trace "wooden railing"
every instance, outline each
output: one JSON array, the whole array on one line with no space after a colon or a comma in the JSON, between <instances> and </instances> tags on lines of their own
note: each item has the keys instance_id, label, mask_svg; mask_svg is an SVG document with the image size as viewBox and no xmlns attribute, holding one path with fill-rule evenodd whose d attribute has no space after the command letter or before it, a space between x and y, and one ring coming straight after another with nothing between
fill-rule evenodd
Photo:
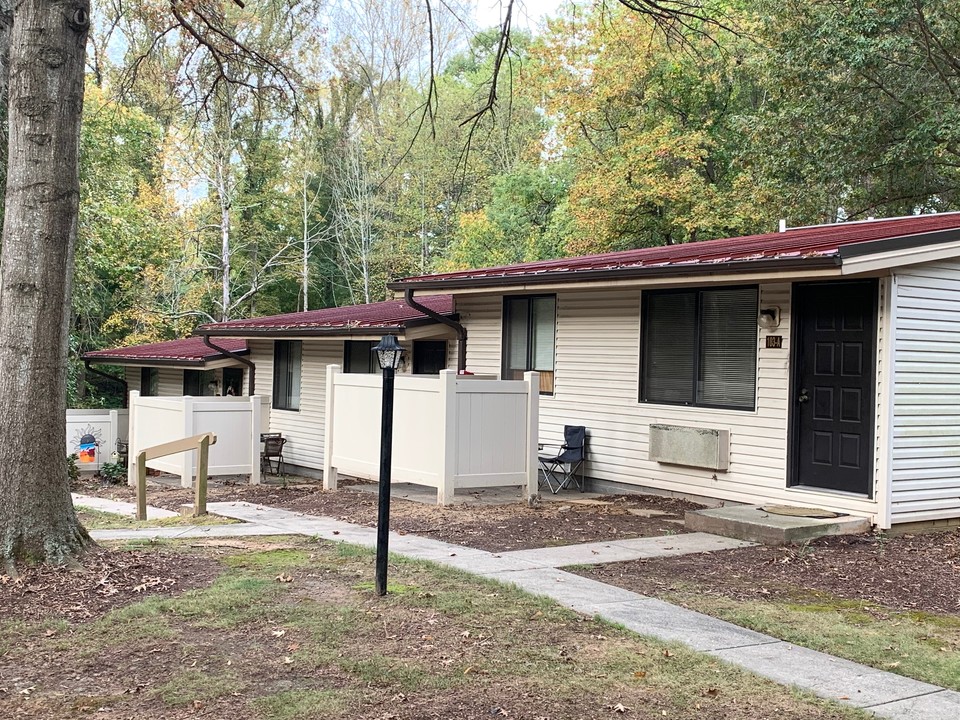
<instances>
[{"instance_id":1,"label":"wooden railing","mask_svg":"<svg viewBox=\"0 0 960 720\"><path fill-rule=\"evenodd\" d=\"M194 517L206 515L206 504L209 446L217 443L216 434L209 432L161 444L141 450L136 457L136 472L137 520L146 520L146 461L174 454L195 450L199 451L195 489Z\"/></svg>"}]
</instances>

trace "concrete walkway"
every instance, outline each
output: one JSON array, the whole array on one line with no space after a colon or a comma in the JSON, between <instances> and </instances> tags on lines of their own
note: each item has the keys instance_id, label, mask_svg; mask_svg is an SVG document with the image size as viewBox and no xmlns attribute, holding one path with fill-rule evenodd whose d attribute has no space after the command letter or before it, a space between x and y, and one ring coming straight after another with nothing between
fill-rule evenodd
<instances>
[{"instance_id":1,"label":"concrete walkway","mask_svg":"<svg viewBox=\"0 0 960 720\"><path fill-rule=\"evenodd\" d=\"M84 507L104 512L116 514L132 518L136 516L136 507L135 503L124 502L73 493L72 498L75 507ZM176 512L151 506L147 506L147 520L176 517L180 515Z\"/></svg>"},{"instance_id":2,"label":"concrete walkway","mask_svg":"<svg viewBox=\"0 0 960 720\"><path fill-rule=\"evenodd\" d=\"M750 544L703 533L694 533L534 550L493 553L417 536L390 534L390 552L430 561L517 586L533 594L544 595L577 612L618 623L639 634L665 641L679 642L784 685L792 685L822 697L868 710L878 716L898 720L955 720L960 717L960 693L814 651L680 607L558 569L575 564L593 564L741 547ZM369 547L376 545L376 529L325 518L240 502L208 503L209 512L246 522L242 525L176 527L94 532L95 538L237 536L264 534L300 534Z\"/></svg>"}]
</instances>

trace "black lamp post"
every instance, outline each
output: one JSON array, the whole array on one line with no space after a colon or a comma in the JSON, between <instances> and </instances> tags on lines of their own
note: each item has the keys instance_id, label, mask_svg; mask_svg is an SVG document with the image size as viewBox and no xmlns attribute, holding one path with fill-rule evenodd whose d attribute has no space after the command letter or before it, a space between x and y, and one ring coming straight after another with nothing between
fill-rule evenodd
<instances>
[{"instance_id":1,"label":"black lamp post","mask_svg":"<svg viewBox=\"0 0 960 720\"><path fill-rule=\"evenodd\" d=\"M385 335L373 350L383 374L382 395L381 442L379 488L378 523L376 555L376 590L378 595L382 596L386 594L387 584L387 571L392 455L392 439L395 371L400 365L403 350L394 335Z\"/></svg>"}]
</instances>

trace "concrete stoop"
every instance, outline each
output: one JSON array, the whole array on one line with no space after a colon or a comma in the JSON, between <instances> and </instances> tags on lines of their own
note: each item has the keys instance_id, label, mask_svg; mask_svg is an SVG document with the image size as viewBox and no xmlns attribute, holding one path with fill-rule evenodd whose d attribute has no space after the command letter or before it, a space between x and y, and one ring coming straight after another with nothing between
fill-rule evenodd
<instances>
[{"instance_id":1,"label":"concrete stoop","mask_svg":"<svg viewBox=\"0 0 960 720\"><path fill-rule=\"evenodd\" d=\"M730 506L685 512L685 526L688 531L707 533L770 545L795 544L829 535L859 534L870 531L872 523L866 518L850 516L826 519L778 515L763 511L759 505L747 506Z\"/></svg>"}]
</instances>

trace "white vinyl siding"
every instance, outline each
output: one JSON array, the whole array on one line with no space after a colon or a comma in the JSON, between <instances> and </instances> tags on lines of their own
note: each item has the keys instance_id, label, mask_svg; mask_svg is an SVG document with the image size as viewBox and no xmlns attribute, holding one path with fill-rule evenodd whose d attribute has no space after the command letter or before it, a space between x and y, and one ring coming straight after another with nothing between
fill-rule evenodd
<instances>
[{"instance_id":1,"label":"white vinyl siding","mask_svg":"<svg viewBox=\"0 0 960 720\"><path fill-rule=\"evenodd\" d=\"M178 368L158 367L158 396L183 396L183 370ZM124 376L128 384L128 391L140 391L141 373L141 366L126 366L124 370Z\"/></svg>"},{"instance_id":2,"label":"white vinyl siding","mask_svg":"<svg viewBox=\"0 0 960 720\"><path fill-rule=\"evenodd\" d=\"M639 403L641 290L637 289L558 291L554 396L540 398L540 440L559 443L564 424L587 426L589 435L588 475L595 478L666 491L750 503L777 501L825 506L859 514L874 514L877 503L860 498L809 491L800 492L786 488L790 335L791 283L761 283L759 307L779 306L782 320L778 329L758 332L756 409L747 411ZM729 430L731 439L729 472L721 472L662 464L648 460L649 425L660 423ZM457 310L468 331L467 369L477 373L499 374L502 296L457 296ZM784 341L780 349L765 348L767 335L780 335Z\"/></svg>"},{"instance_id":3,"label":"white vinyl siding","mask_svg":"<svg viewBox=\"0 0 960 720\"><path fill-rule=\"evenodd\" d=\"M282 433L287 440L284 450L284 458L287 463L317 470L322 469L325 407L326 369L327 364L342 364L343 340L317 340L303 339L302 345L299 411L270 408L269 431ZM273 340L249 340L250 357L256 364L256 391L258 395L271 397L273 386Z\"/></svg>"},{"instance_id":4,"label":"white vinyl siding","mask_svg":"<svg viewBox=\"0 0 960 720\"><path fill-rule=\"evenodd\" d=\"M894 391L891 479L891 518L893 523L936 520L960 516L960 261L952 260L925 264L897 270L894 288L896 295Z\"/></svg>"}]
</instances>

